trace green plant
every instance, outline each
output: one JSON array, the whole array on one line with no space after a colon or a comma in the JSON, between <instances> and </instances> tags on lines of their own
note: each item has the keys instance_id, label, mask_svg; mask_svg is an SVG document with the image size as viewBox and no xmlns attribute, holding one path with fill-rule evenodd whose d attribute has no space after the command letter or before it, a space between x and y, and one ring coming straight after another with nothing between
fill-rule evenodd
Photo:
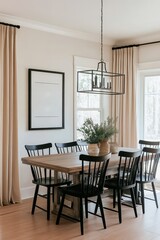
<instances>
[{"instance_id":1,"label":"green plant","mask_svg":"<svg viewBox=\"0 0 160 240\"><path fill-rule=\"evenodd\" d=\"M117 117L116 120L112 120L114 119L110 117L107 117L107 120L106 120L100 124L99 129L99 131L103 132L103 139L109 140L114 134L118 133L118 131L116 127L116 125Z\"/></svg>"},{"instance_id":2,"label":"green plant","mask_svg":"<svg viewBox=\"0 0 160 240\"><path fill-rule=\"evenodd\" d=\"M88 143L98 143L105 139L107 139L107 140L113 135L118 132L115 126L115 121L111 117L107 117L107 120L99 124L93 122L92 118L87 118L83 124L81 128L77 129L83 134L84 138L84 140Z\"/></svg>"},{"instance_id":3,"label":"green plant","mask_svg":"<svg viewBox=\"0 0 160 240\"><path fill-rule=\"evenodd\" d=\"M91 118L87 118L83 124L81 128L77 129L83 134L84 138L84 140L88 143L98 143L99 141L99 137L98 130L99 126L98 124L94 124L93 120Z\"/></svg>"}]
</instances>

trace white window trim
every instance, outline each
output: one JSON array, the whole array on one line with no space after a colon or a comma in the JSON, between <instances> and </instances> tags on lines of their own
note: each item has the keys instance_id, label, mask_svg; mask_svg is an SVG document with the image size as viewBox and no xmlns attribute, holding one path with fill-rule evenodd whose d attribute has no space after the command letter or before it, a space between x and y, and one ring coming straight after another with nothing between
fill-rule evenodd
<instances>
[{"instance_id":1,"label":"white window trim","mask_svg":"<svg viewBox=\"0 0 160 240\"><path fill-rule=\"evenodd\" d=\"M138 78L137 85L137 110L138 122L137 126L138 130L138 139L142 138L143 140L144 135L144 131L142 126L144 126L144 108L142 107L144 104L144 78L147 76L160 75L160 61L156 61L158 62L150 62L142 63L138 64L138 69L137 80ZM142 91L139 90L142 89ZM142 110L143 108L143 112Z\"/></svg>"}]
</instances>

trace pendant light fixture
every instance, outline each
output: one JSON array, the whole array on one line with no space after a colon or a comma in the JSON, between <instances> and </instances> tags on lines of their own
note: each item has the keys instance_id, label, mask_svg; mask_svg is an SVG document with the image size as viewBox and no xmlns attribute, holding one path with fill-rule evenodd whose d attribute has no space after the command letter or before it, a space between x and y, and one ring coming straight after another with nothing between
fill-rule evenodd
<instances>
[{"instance_id":1,"label":"pendant light fixture","mask_svg":"<svg viewBox=\"0 0 160 240\"><path fill-rule=\"evenodd\" d=\"M125 93L125 75L120 73L107 72L106 65L103 58L103 0L101 0L101 58L99 63L98 61L97 69L95 70L88 70L78 71L77 74L77 92L89 93L96 94L117 95L120 95Z\"/></svg>"}]
</instances>

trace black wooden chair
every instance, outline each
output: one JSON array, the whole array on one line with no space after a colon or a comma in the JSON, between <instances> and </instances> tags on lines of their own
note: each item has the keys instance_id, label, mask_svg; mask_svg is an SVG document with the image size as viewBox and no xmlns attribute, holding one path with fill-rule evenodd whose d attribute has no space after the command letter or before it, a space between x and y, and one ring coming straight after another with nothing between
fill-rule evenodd
<instances>
[{"instance_id":1,"label":"black wooden chair","mask_svg":"<svg viewBox=\"0 0 160 240\"><path fill-rule=\"evenodd\" d=\"M135 197L135 189L134 189L136 185L136 176L138 168L138 166L141 154L141 150L134 152L120 151L119 154L119 162L117 175L114 176L110 178L106 179L104 186L105 187L113 190L113 210L112 208L103 207L106 209L118 212L119 218L119 223L123 222L122 221L121 202L122 198L121 198L123 191L128 190L130 191L131 198L133 207L134 209L135 217L137 217L137 213ZM115 208L116 204L116 196L118 200L118 211L114 209ZM97 204L96 206L95 213L97 210Z\"/></svg>"},{"instance_id":2,"label":"black wooden chair","mask_svg":"<svg viewBox=\"0 0 160 240\"><path fill-rule=\"evenodd\" d=\"M77 145L77 141L72 141L74 142L59 143L55 143L55 145L56 149L59 154L68 153L81 151L81 150L78 144Z\"/></svg>"},{"instance_id":3,"label":"black wooden chair","mask_svg":"<svg viewBox=\"0 0 160 240\"><path fill-rule=\"evenodd\" d=\"M46 212L47 212L47 220L51 219L50 218L50 204L51 192L52 194L52 201L54 201L54 187L56 186L69 184L71 183L69 180L59 179L55 182L54 178L53 173L54 172L49 169L46 169L32 165L31 166L31 170L33 178L32 182L37 185L36 186L33 200L32 209L31 213L34 214L35 210L35 206L36 207ZM46 144L32 145L25 145L25 150L26 148L29 157L45 155L51 154L50 153L52 147L52 143L44 143ZM37 196L47 199L47 207L46 209L43 207L37 204ZM47 188L47 194L40 194L39 191L39 187L41 186Z\"/></svg>"},{"instance_id":4,"label":"black wooden chair","mask_svg":"<svg viewBox=\"0 0 160 240\"><path fill-rule=\"evenodd\" d=\"M140 188L141 201L142 207L142 212L145 213L145 198L155 201L157 209L158 207L158 202L155 187L154 183L156 179L156 175L158 163L160 158L160 149L144 147L142 151L142 155L136 180L137 185L136 186ZM149 191L153 191L154 199L149 197L145 197L145 190ZM143 187L148 183L151 183L152 189L147 188ZM136 191L137 193L137 190Z\"/></svg>"},{"instance_id":5,"label":"black wooden chair","mask_svg":"<svg viewBox=\"0 0 160 240\"><path fill-rule=\"evenodd\" d=\"M56 143L55 142L55 146L58 154L63 154L67 153L78 152L82 151L81 145L80 147L77 141L70 141L72 142ZM61 178L64 179L68 179L72 182L73 181L72 176L66 173L58 173L61 174ZM59 199L61 195L61 194L59 191Z\"/></svg>"},{"instance_id":6,"label":"black wooden chair","mask_svg":"<svg viewBox=\"0 0 160 240\"><path fill-rule=\"evenodd\" d=\"M82 140L77 140L77 143L80 149L80 151L86 151L87 153L88 149L88 145L87 142L86 142Z\"/></svg>"},{"instance_id":7,"label":"black wooden chair","mask_svg":"<svg viewBox=\"0 0 160 240\"><path fill-rule=\"evenodd\" d=\"M145 147L155 148L159 148L160 146L160 142L159 141L155 141L141 140L140 138L139 142L140 148L143 149Z\"/></svg>"},{"instance_id":8,"label":"black wooden chair","mask_svg":"<svg viewBox=\"0 0 160 240\"><path fill-rule=\"evenodd\" d=\"M62 154L76 152L80 152L81 150L81 149L78 144L77 141L73 141L71 142L59 143L55 143L55 146L58 154ZM70 179L72 182L71 176L65 173L59 173L61 174L61 178L66 179Z\"/></svg>"},{"instance_id":9,"label":"black wooden chair","mask_svg":"<svg viewBox=\"0 0 160 240\"><path fill-rule=\"evenodd\" d=\"M85 214L87 219L88 217L88 212L92 213L88 211L88 198L92 197L97 196L102 218L104 228L106 228L106 225L104 213L102 204L101 195L103 192L103 188L105 177L106 172L109 160L111 156L111 154L109 154L105 156L93 156L82 154L81 154L79 158L82 162L82 166L81 179L79 184L72 185L65 187L59 187L59 191L62 193L62 197L59 210L57 217L56 224L59 224L61 215L65 216L62 212L64 204L65 196L68 195L79 198L80 200L80 206L79 210L80 214L80 222L81 232L82 236L84 234L83 223L83 200L84 198L85 208Z\"/></svg>"}]
</instances>

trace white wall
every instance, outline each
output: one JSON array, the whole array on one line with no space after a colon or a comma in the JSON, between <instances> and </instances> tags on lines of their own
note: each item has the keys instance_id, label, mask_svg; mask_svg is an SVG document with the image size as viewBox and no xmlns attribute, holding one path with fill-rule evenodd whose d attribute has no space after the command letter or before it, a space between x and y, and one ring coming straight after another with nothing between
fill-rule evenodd
<instances>
[{"instance_id":1,"label":"white wall","mask_svg":"<svg viewBox=\"0 0 160 240\"><path fill-rule=\"evenodd\" d=\"M147 63L156 62L160 61L160 43L156 44L155 44L140 46L139 49L139 61L140 65L142 63Z\"/></svg>"},{"instance_id":2,"label":"white wall","mask_svg":"<svg viewBox=\"0 0 160 240\"><path fill-rule=\"evenodd\" d=\"M22 27L20 30L17 30L17 43L18 85L18 102L19 146L19 164L20 180L21 194L22 198L33 196L33 186L31 183L31 179L32 179L29 166L25 165L21 163L21 157L27 156L24 146L26 144L35 144L47 142L52 142L53 145L56 142L65 142L73 140L73 91L73 78L74 74L73 69L73 56L79 56L91 58L96 58L100 59L100 45L92 42L61 36L50 33L30 29ZM28 68L32 68L39 69L56 71L65 72L65 129L57 130L35 130L29 131L28 128ZM104 46L104 55L106 52L106 61L111 62L111 48Z\"/></svg>"},{"instance_id":3,"label":"white wall","mask_svg":"<svg viewBox=\"0 0 160 240\"><path fill-rule=\"evenodd\" d=\"M92 42L71 38L31 29L21 27L21 29L17 31L17 61L18 67L17 71L18 77L18 104L19 144L19 161L20 183L22 199L33 196L33 186L31 183L31 179L32 179L29 166L25 165L21 163L21 157L27 156L24 146L26 144L33 144L47 142L52 142L52 144L59 142L72 141L74 133L73 132L73 89L74 77L73 66L73 57L76 56L91 58L100 59L100 45ZM33 68L56 71L65 72L65 129L59 130L41 130L29 131L28 128L28 68ZM146 68L150 66L160 67L160 44L143 46L139 47L139 66ZM111 65L111 48L104 45L104 52L105 60ZM109 100L106 97L106 102Z\"/></svg>"}]
</instances>

